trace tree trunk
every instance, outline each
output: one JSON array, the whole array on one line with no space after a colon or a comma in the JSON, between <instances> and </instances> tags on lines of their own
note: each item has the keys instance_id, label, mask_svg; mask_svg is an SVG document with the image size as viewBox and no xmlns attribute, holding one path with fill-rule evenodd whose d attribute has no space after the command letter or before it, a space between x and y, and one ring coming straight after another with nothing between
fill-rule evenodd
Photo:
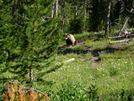
<instances>
[{"instance_id":1,"label":"tree trunk","mask_svg":"<svg viewBox=\"0 0 134 101\"><path fill-rule=\"evenodd\" d=\"M128 16L127 16L125 21L120 31L119 30L119 35L120 37L122 33L125 28L128 21L130 17ZM130 12L131 14L133 11L133 7Z\"/></svg>"},{"instance_id":2,"label":"tree trunk","mask_svg":"<svg viewBox=\"0 0 134 101\"><path fill-rule=\"evenodd\" d=\"M19 8L20 0L14 0L14 3L12 7L12 15L16 14L15 13L17 8Z\"/></svg>"},{"instance_id":3,"label":"tree trunk","mask_svg":"<svg viewBox=\"0 0 134 101\"><path fill-rule=\"evenodd\" d=\"M56 12L55 10L56 16L58 16L58 10L59 2L60 1L56 0L56 10L55 8Z\"/></svg>"},{"instance_id":4,"label":"tree trunk","mask_svg":"<svg viewBox=\"0 0 134 101\"><path fill-rule=\"evenodd\" d=\"M53 3L51 14L51 18L55 17L54 16L55 13L57 17L58 16L58 12L59 8L58 10L59 6L59 0L54 0Z\"/></svg>"},{"instance_id":5,"label":"tree trunk","mask_svg":"<svg viewBox=\"0 0 134 101\"><path fill-rule=\"evenodd\" d=\"M86 23L87 19L87 15L88 9L87 11L88 5L88 0L85 0L84 3L84 24L83 29L84 27L83 32L87 31L87 21Z\"/></svg>"},{"instance_id":6,"label":"tree trunk","mask_svg":"<svg viewBox=\"0 0 134 101\"><path fill-rule=\"evenodd\" d=\"M107 9L106 20L105 31L105 35L107 35L108 30L109 32L110 22L110 17L111 5L111 0L107 0Z\"/></svg>"},{"instance_id":7,"label":"tree trunk","mask_svg":"<svg viewBox=\"0 0 134 101\"><path fill-rule=\"evenodd\" d=\"M93 10L92 21L94 22L92 26L93 27L93 31L96 31L98 26L98 0L94 0L92 1L93 3Z\"/></svg>"},{"instance_id":8,"label":"tree trunk","mask_svg":"<svg viewBox=\"0 0 134 101\"><path fill-rule=\"evenodd\" d=\"M33 70L31 66L29 68L29 76L30 82L33 82L33 77L34 79L33 74Z\"/></svg>"},{"instance_id":9,"label":"tree trunk","mask_svg":"<svg viewBox=\"0 0 134 101\"><path fill-rule=\"evenodd\" d=\"M131 41L131 39L124 39L124 40L112 41L109 42L109 44L115 43L124 42L129 43L127 42Z\"/></svg>"},{"instance_id":10,"label":"tree trunk","mask_svg":"<svg viewBox=\"0 0 134 101\"><path fill-rule=\"evenodd\" d=\"M55 0L53 2L53 4L51 12L51 18L55 17L54 16L55 6Z\"/></svg>"},{"instance_id":11,"label":"tree trunk","mask_svg":"<svg viewBox=\"0 0 134 101\"><path fill-rule=\"evenodd\" d=\"M85 7L84 14L84 18L87 18L87 2L88 4L87 0L85 0L85 4L84 2Z\"/></svg>"},{"instance_id":12,"label":"tree trunk","mask_svg":"<svg viewBox=\"0 0 134 101\"><path fill-rule=\"evenodd\" d=\"M77 10L78 12L78 6L76 4L75 9L76 11L75 16L78 16Z\"/></svg>"}]
</instances>

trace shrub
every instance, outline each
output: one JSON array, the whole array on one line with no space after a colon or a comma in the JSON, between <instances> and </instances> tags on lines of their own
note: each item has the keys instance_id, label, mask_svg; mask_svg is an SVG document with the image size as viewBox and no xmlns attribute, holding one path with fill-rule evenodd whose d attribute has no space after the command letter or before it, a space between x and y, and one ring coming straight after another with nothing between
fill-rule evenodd
<instances>
[{"instance_id":1,"label":"shrub","mask_svg":"<svg viewBox=\"0 0 134 101\"><path fill-rule=\"evenodd\" d=\"M84 87L83 88L81 84L77 82L72 82L70 81L65 83L60 85L62 86L61 87L57 87L57 90L59 91L55 92L51 92L51 95L52 101L86 101L86 97L87 97L85 92Z\"/></svg>"},{"instance_id":2,"label":"shrub","mask_svg":"<svg viewBox=\"0 0 134 101\"><path fill-rule=\"evenodd\" d=\"M14 83L9 83L8 86L8 88L6 92L4 92L3 101L9 101L10 98L10 101L50 101L49 98L46 93L44 93L32 88L27 88L22 85L18 85L18 82L16 81L12 82Z\"/></svg>"}]
</instances>

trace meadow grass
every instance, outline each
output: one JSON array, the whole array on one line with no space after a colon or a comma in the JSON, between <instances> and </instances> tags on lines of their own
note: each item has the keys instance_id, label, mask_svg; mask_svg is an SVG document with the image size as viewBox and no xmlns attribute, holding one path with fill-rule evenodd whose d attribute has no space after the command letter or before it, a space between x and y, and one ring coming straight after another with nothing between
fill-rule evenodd
<instances>
[{"instance_id":1,"label":"meadow grass","mask_svg":"<svg viewBox=\"0 0 134 101\"><path fill-rule=\"evenodd\" d=\"M94 64L91 60L92 54L90 53L83 54L85 53L78 54L74 53L63 54L59 54L56 58L60 62L64 62L64 63L64 65L56 71L50 74L48 74L44 77L48 80L53 80L54 84L50 87L56 89L55 87L56 87L62 84L67 84L68 81L77 82L78 82L82 85L83 89L88 89L92 84L96 86L97 88L97 96L99 96L99 100L104 101L126 101L129 99L133 99L134 93L134 76L133 78L134 71L134 67L133 48L134 44L132 42L132 44L125 45L126 49L116 49L114 52L110 53L101 54L100 57L101 61L95 64L95 68L94 65L92 64ZM72 49L81 50L87 49L84 47L90 47L94 49L101 49L101 50L105 49L109 47L113 48L113 46L107 43L111 40L106 40L96 41L86 40L82 46L76 46ZM64 61L71 59L72 58L76 59L75 60L70 62L65 62ZM118 42L117 44L113 44L118 46ZM124 44L123 42L123 46L124 48ZM93 100L91 101L96 101L94 100Z\"/></svg>"},{"instance_id":2,"label":"meadow grass","mask_svg":"<svg viewBox=\"0 0 134 101\"><path fill-rule=\"evenodd\" d=\"M83 32L85 33L75 34L74 33L74 37L77 39L82 38L86 38L88 36L93 34L95 32Z\"/></svg>"},{"instance_id":3,"label":"meadow grass","mask_svg":"<svg viewBox=\"0 0 134 101\"><path fill-rule=\"evenodd\" d=\"M113 56L113 54L108 56L110 57L109 58L102 56L103 57L101 61L97 66L96 68L93 68L91 64L90 58L88 54L80 55L73 54L69 54L65 56L62 56L63 59L69 59L73 57L75 60L71 62L65 63L61 68L54 72L50 74L48 74L44 77L48 80L52 80L54 83L55 84L50 87L56 87L54 86L59 85L67 81L76 81L82 84L83 86L83 87L87 88L92 84L96 83L96 84L98 88L98 94L103 97L103 96L107 95L107 91L109 93L115 92L119 90L121 93L121 89L128 90L133 90L134 88L133 80L134 66L134 62L133 64L134 59L132 58L123 58L116 56L118 55ZM85 58L89 58L88 59L82 60L80 60ZM59 58L58 60L60 61Z\"/></svg>"},{"instance_id":4,"label":"meadow grass","mask_svg":"<svg viewBox=\"0 0 134 101\"><path fill-rule=\"evenodd\" d=\"M91 52L87 53L83 53L77 54L77 52L72 52L64 54L62 53L55 55L55 61L49 66L51 67L44 67L43 71L47 71L51 68L55 67L55 65L59 65L61 67L54 71L50 73L49 73L42 77L46 82L51 82L51 84L44 84L44 86L39 85L39 83L35 84L34 87L41 90L45 90L46 92L50 93L50 97L52 101L130 101L134 100L134 76L133 78L134 70L134 59L133 55L134 51L134 45L132 41L131 44L126 45L124 50L120 49L114 51L110 53L106 53L102 54L99 56L100 60L101 61L97 62L92 61L92 56ZM108 44L109 40L107 39L95 41L91 41L90 39L85 41L82 45L75 46L72 50L86 50L87 46L94 50L95 49L105 50L108 46L109 47L113 48L113 45ZM117 44L113 44L117 46L119 45Z\"/></svg>"}]
</instances>

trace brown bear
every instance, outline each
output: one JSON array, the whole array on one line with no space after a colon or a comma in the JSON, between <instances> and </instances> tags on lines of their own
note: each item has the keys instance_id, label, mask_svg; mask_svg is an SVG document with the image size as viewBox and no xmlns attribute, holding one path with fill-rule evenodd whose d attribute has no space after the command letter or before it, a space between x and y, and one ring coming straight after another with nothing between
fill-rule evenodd
<instances>
[{"instance_id":1,"label":"brown bear","mask_svg":"<svg viewBox=\"0 0 134 101\"><path fill-rule=\"evenodd\" d=\"M66 33L65 35L66 43L68 46L72 46L76 45L77 41L76 43L76 40L72 34Z\"/></svg>"}]
</instances>

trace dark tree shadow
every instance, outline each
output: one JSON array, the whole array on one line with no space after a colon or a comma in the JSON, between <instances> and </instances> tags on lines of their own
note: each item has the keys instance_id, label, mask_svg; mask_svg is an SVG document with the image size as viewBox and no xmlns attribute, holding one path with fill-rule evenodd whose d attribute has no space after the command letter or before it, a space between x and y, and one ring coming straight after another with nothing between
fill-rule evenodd
<instances>
[{"instance_id":1,"label":"dark tree shadow","mask_svg":"<svg viewBox=\"0 0 134 101\"><path fill-rule=\"evenodd\" d=\"M114 53L116 51L123 51L127 49L127 47L122 48L118 48L108 47L101 49L96 49L90 50L88 46L87 49L83 50L76 49L70 48L59 48L58 51L59 54L65 54L63 55L72 53L77 54L85 54L90 53L95 57L97 57L101 55L102 54L110 53Z\"/></svg>"}]
</instances>

